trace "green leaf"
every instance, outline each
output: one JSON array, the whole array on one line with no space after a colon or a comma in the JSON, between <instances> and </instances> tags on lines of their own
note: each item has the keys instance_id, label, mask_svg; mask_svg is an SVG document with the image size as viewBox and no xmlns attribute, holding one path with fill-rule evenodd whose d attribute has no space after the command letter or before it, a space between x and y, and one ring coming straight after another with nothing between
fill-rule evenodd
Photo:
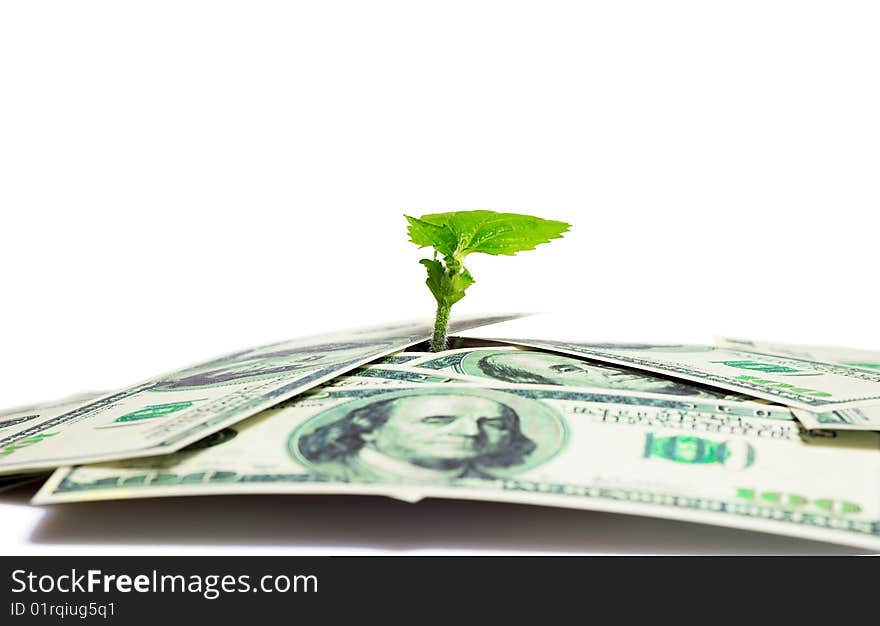
<instances>
[{"instance_id":1,"label":"green leaf","mask_svg":"<svg viewBox=\"0 0 880 626\"><path fill-rule=\"evenodd\" d=\"M450 304L454 304L464 297L467 288L474 284L474 280L470 273L466 269L462 269L462 271L452 277L450 281L451 285L450 293L448 297L448 301Z\"/></svg>"},{"instance_id":2,"label":"green leaf","mask_svg":"<svg viewBox=\"0 0 880 626\"><path fill-rule=\"evenodd\" d=\"M428 277L426 283L436 300L440 303L444 298L444 268L440 261L428 259L423 259L419 262L427 268Z\"/></svg>"},{"instance_id":3,"label":"green leaf","mask_svg":"<svg viewBox=\"0 0 880 626\"><path fill-rule=\"evenodd\" d=\"M468 271L464 269L459 273L448 273L440 261L429 259L423 259L419 262L426 267L428 275L426 283L438 303L445 304L450 306L463 298L467 288L474 284L474 280Z\"/></svg>"},{"instance_id":4,"label":"green leaf","mask_svg":"<svg viewBox=\"0 0 880 626\"><path fill-rule=\"evenodd\" d=\"M412 242L421 247L432 247L445 256L450 256L453 254L457 240L455 235L450 229L443 225L438 225L420 219L405 215L405 217L409 223L408 233Z\"/></svg>"},{"instance_id":5,"label":"green leaf","mask_svg":"<svg viewBox=\"0 0 880 626\"><path fill-rule=\"evenodd\" d=\"M423 215L418 221L410 217L410 235L414 242L420 245L433 245L441 254L461 259L468 254L478 252L494 255L513 255L520 251L531 250L538 245L559 237L571 227L565 222L545 219L533 216L511 213L501 213L485 210L475 210ZM413 221L418 222L418 242L413 234Z\"/></svg>"}]
</instances>

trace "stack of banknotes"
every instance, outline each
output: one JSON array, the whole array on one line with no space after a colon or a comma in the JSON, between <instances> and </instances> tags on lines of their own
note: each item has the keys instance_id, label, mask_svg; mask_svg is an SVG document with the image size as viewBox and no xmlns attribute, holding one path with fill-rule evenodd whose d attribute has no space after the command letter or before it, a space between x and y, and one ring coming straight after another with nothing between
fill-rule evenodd
<instances>
[{"instance_id":1,"label":"stack of banknotes","mask_svg":"<svg viewBox=\"0 0 880 626\"><path fill-rule=\"evenodd\" d=\"M35 480L45 480L32 502L39 504L149 497L219 494L376 494L412 501L432 497L511 502L645 515L768 532L880 550L880 353L723 339L712 345L603 344L542 339L493 339L492 325L508 316L460 319L451 331L480 327L479 339L454 339L446 352L423 352L432 328L426 323L405 323L318 336L245 350L148 380L128 388L0 414L0 489Z\"/></svg>"}]
</instances>

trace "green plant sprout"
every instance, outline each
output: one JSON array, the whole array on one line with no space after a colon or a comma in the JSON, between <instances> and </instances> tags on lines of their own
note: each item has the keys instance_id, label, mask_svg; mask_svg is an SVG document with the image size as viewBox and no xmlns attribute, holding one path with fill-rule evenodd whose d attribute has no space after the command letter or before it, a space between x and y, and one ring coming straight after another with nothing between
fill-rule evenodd
<instances>
[{"instance_id":1,"label":"green plant sprout","mask_svg":"<svg viewBox=\"0 0 880 626\"><path fill-rule=\"evenodd\" d=\"M409 240L420 247L433 247L433 258L419 261L427 268L428 277L426 283L437 302L437 308L430 350L437 353L447 348L447 327L452 306L464 297L466 289L476 282L462 263L467 255L476 252L487 254L512 256L521 251L532 250L538 245L562 236L570 227L568 223L513 213L500 213L488 210L475 210L429 214L416 218L407 215Z\"/></svg>"}]
</instances>

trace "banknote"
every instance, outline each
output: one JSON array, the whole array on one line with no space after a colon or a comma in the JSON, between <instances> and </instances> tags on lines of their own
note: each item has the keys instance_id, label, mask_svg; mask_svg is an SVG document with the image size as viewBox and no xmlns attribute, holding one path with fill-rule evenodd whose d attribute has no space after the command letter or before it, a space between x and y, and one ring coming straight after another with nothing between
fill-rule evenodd
<instances>
[{"instance_id":1,"label":"banknote","mask_svg":"<svg viewBox=\"0 0 880 626\"><path fill-rule=\"evenodd\" d=\"M818 346L808 346L793 344L725 338L716 338L716 344L722 347L748 350L759 353L782 355L834 363L876 371L880 371L880 352L853 348ZM862 430L880 431L880 404L855 408L834 410L823 412L814 412L801 409L794 409L795 415L804 426L811 429Z\"/></svg>"},{"instance_id":2,"label":"banknote","mask_svg":"<svg viewBox=\"0 0 880 626\"><path fill-rule=\"evenodd\" d=\"M730 399L748 401L754 398L737 393L628 368L561 354L515 346L499 345L489 347L467 348L445 351L441 354L427 353L407 363L411 366L472 377L484 384L488 381L497 383L520 384L540 384L580 388L619 390L655 393L677 396Z\"/></svg>"},{"instance_id":3,"label":"banknote","mask_svg":"<svg viewBox=\"0 0 880 626\"><path fill-rule=\"evenodd\" d=\"M721 347L739 349L762 353L790 356L818 361L823 361L872 370L880 370L880 351L841 347L811 346L773 342L757 341L720 337L716 339L716 344Z\"/></svg>"},{"instance_id":4,"label":"banknote","mask_svg":"<svg viewBox=\"0 0 880 626\"><path fill-rule=\"evenodd\" d=\"M21 432L26 431L51 420L65 413L102 394L96 392L79 394L59 400L7 410L0 412L0 439L10 438ZM0 452L0 460L15 451L2 448Z\"/></svg>"},{"instance_id":5,"label":"banknote","mask_svg":"<svg viewBox=\"0 0 880 626\"><path fill-rule=\"evenodd\" d=\"M433 353L427 352L421 352L406 350L383 357L374 361L374 364L398 365L410 362Z\"/></svg>"},{"instance_id":6,"label":"banknote","mask_svg":"<svg viewBox=\"0 0 880 626\"><path fill-rule=\"evenodd\" d=\"M450 382L467 383L473 382L470 377L403 365L387 365L381 364L372 364L353 370L350 374L346 374L333 379L328 385L335 387L353 387L398 386L406 386L414 384L441 384Z\"/></svg>"},{"instance_id":7,"label":"banknote","mask_svg":"<svg viewBox=\"0 0 880 626\"><path fill-rule=\"evenodd\" d=\"M305 338L244 350L164 375L104 396L73 409L7 433L0 432L0 473L12 473L78 463L161 454L180 449L259 411L357 367L425 340L432 332L432 323L422 321L379 326ZM453 323L455 331L509 319L514 316L460 318Z\"/></svg>"},{"instance_id":8,"label":"banknote","mask_svg":"<svg viewBox=\"0 0 880 626\"><path fill-rule=\"evenodd\" d=\"M386 494L404 498L439 497L500 501L600 510L701 522L880 549L880 435L873 433L807 433L784 407L710 399L698 400L624 391L587 393L542 385L482 386L447 383L388 388L319 388L223 430L186 450L160 457L58 469L34 498L34 503L45 503L162 496L246 493Z\"/></svg>"},{"instance_id":9,"label":"banknote","mask_svg":"<svg viewBox=\"0 0 880 626\"><path fill-rule=\"evenodd\" d=\"M492 338L499 341L573 355L661 374L768 400L789 406L815 412L864 407L880 404L880 372L838 364L801 358L705 345L666 345L603 343L587 343L532 339Z\"/></svg>"},{"instance_id":10,"label":"banknote","mask_svg":"<svg viewBox=\"0 0 880 626\"><path fill-rule=\"evenodd\" d=\"M808 429L852 430L856 431L880 431L880 405L873 405L867 407L833 410L819 413L796 408L791 409L797 419Z\"/></svg>"}]
</instances>

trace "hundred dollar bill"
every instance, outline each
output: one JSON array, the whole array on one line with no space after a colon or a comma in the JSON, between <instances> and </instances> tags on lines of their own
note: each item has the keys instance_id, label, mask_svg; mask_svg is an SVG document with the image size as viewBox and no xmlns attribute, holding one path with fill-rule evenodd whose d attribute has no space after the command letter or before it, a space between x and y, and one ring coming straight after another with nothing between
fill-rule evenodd
<instances>
[{"instance_id":1,"label":"hundred dollar bill","mask_svg":"<svg viewBox=\"0 0 880 626\"><path fill-rule=\"evenodd\" d=\"M412 386L414 384L440 384L450 382L469 382L468 377L439 373L435 371L397 366L374 365L370 364L333 379L332 383L335 388L354 387ZM47 404L22 410L0 414L0 433L5 426L10 428L14 425L24 425L31 419L41 417L34 411L43 408L43 417L51 417L80 404L88 397L93 397L99 394L83 394L69 399L61 404ZM40 473L8 474L0 476L0 493L48 477L47 472ZM50 413L45 413L46 408L55 409Z\"/></svg>"},{"instance_id":2,"label":"hundred dollar bill","mask_svg":"<svg viewBox=\"0 0 880 626\"><path fill-rule=\"evenodd\" d=\"M775 354L835 363L880 372L880 352L852 348L813 346L723 338L719 338L715 340L719 346L746 350L762 353ZM814 429L855 430L865 430L880 431L880 404L856 408L833 410L819 413L800 409L794 409L795 416L808 428Z\"/></svg>"},{"instance_id":3,"label":"hundred dollar bill","mask_svg":"<svg viewBox=\"0 0 880 626\"><path fill-rule=\"evenodd\" d=\"M0 431L0 474L55 467L70 464L168 453L182 448L242 419L368 362L425 340L433 331L430 322L408 322L311 337L244 350L143 382L7 434ZM461 318L453 323L457 329L471 328L508 319L515 316Z\"/></svg>"},{"instance_id":4,"label":"hundred dollar bill","mask_svg":"<svg viewBox=\"0 0 880 626\"><path fill-rule=\"evenodd\" d=\"M814 412L823 412L844 408L870 407L880 403L880 372L832 363L739 349L700 345L600 344L531 339L495 338L493 340L564 353L661 374L733 391Z\"/></svg>"},{"instance_id":5,"label":"hundred dollar bill","mask_svg":"<svg viewBox=\"0 0 880 626\"><path fill-rule=\"evenodd\" d=\"M880 431L880 405L872 405L872 406L848 409L840 409L817 413L796 408L791 409L797 419L808 429L850 430L859 431Z\"/></svg>"},{"instance_id":6,"label":"hundred dollar bill","mask_svg":"<svg viewBox=\"0 0 880 626\"><path fill-rule=\"evenodd\" d=\"M880 435L873 433L839 433L829 438L802 431L787 408L710 399L698 400L629 392L589 393L536 385L480 387L452 383L401 388L322 388L272 408L224 430L186 450L161 457L59 469L34 497L35 504L161 496L248 493L384 494L416 500L421 497L445 497L581 508L686 520L880 549Z\"/></svg>"},{"instance_id":7,"label":"hundred dollar bill","mask_svg":"<svg viewBox=\"0 0 880 626\"><path fill-rule=\"evenodd\" d=\"M49 420L79 406L84 402L102 394L97 392L85 392L53 401L12 409L3 410L0 414L0 437L6 437ZM0 475L0 493L44 478L49 474L45 472L36 473L30 472ZM0 458L3 458L5 450L0 450Z\"/></svg>"},{"instance_id":8,"label":"hundred dollar bill","mask_svg":"<svg viewBox=\"0 0 880 626\"><path fill-rule=\"evenodd\" d=\"M381 365L399 365L408 363L427 355L433 354L429 352L419 352L407 350L386 356L376 360L372 364Z\"/></svg>"},{"instance_id":9,"label":"hundred dollar bill","mask_svg":"<svg viewBox=\"0 0 880 626\"><path fill-rule=\"evenodd\" d=\"M451 382L468 383L473 381L467 377L414 367L395 365L377 365L372 364L357 369L348 374L337 377L327 384L335 388L348 387L403 386L410 386L415 383L420 384L439 384Z\"/></svg>"},{"instance_id":10,"label":"hundred dollar bill","mask_svg":"<svg viewBox=\"0 0 880 626\"><path fill-rule=\"evenodd\" d=\"M642 371L555 353L515 346L498 345L490 347L468 348L445 351L441 354L427 353L407 364L423 369L454 373L483 383L538 384L581 388L602 389L657 393L666 395L729 399L748 401L754 399L744 395L653 374Z\"/></svg>"},{"instance_id":11,"label":"hundred dollar bill","mask_svg":"<svg viewBox=\"0 0 880 626\"><path fill-rule=\"evenodd\" d=\"M17 408L0 412L0 439L9 438L20 432L26 431L51 420L81 405L85 402L102 394L96 393L85 393L59 400L31 406ZM0 452L0 459L10 455L15 451L2 448Z\"/></svg>"},{"instance_id":12,"label":"hundred dollar bill","mask_svg":"<svg viewBox=\"0 0 880 626\"><path fill-rule=\"evenodd\" d=\"M723 338L716 338L716 344L721 347L747 350L755 352L789 356L819 361L823 361L872 370L880 370L880 351L874 351L852 348L817 346L807 346L792 344Z\"/></svg>"}]
</instances>

